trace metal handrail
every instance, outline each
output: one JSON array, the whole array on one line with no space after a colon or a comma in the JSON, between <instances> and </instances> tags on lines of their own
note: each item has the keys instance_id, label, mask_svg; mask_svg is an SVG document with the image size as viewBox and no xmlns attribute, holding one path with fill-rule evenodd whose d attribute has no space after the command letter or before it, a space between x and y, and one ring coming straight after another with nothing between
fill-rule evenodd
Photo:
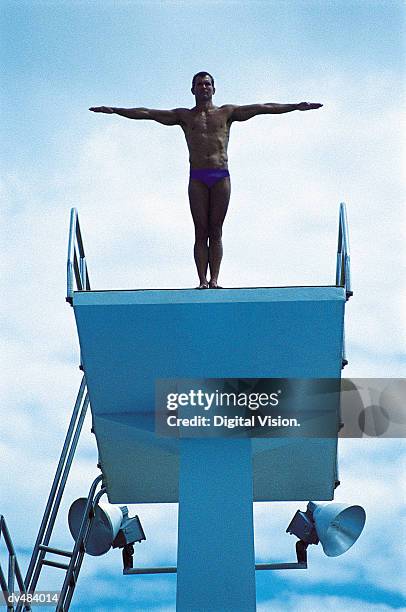
<instances>
[{"instance_id":1,"label":"metal handrail","mask_svg":"<svg viewBox=\"0 0 406 612\"><path fill-rule=\"evenodd\" d=\"M339 221L338 244L337 251L336 274L336 286L344 288L347 301L353 294L351 283L350 264L349 234L346 207L345 202L340 203L339 216ZM342 350L342 367L348 364L346 352L345 330L343 331Z\"/></svg>"},{"instance_id":2,"label":"metal handrail","mask_svg":"<svg viewBox=\"0 0 406 612\"><path fill-rule=\"evenodd\" d=\"M7 605L7 610L14 610L14 604L11 598L14 594L15 582L16 578L20 593L21 594L27 595L21 571L17 559L14 547L12 541L4 516L0 514L0 539L2 535L8 551L9 558L8 567L8 578L7 581L0 565L0 586ZM24 610L31 610L30 606L26 605Z\"/></svg>"},{"instance_id":3,"label":"metal handrail","mask_svg":"<svg viewBox=\"0 0 406 612\"><path fill-rule=\"evenodd\" d=\"M85 290L90 290L90 284L82 238L77 209L71 208L68 248L67 269L67 292L66 301L72 304L74 288L74 281L76 281L76 289L80 291Z\"/></svg>"},{"instance_id":4,"label":"metal handrail","mask_svg":"<svg viewBox=\"0 0 406 612\"><path fill-rule=\"evenodd\" d=\"M343 201L341 204L340 202L339 219L338 246L337 251L336 276L336 286L340 286L345 288L346 296L347 299L354 294L351 287L350 260L349 235L346 206Z\"/></svg>"}]
</instances>

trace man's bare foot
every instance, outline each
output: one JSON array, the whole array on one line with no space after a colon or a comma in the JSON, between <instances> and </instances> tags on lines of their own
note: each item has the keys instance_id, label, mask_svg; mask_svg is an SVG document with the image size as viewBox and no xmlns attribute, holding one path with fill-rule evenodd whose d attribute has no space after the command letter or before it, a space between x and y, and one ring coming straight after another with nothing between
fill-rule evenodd
<instances>
[{"instance_id":1,"label":"man's bare foot","mask_svg":"<svg viewBox=\"0 0 406 612\"><path fill-rule=\"evenodd\" d=\"M201 290L205 289L208 289L209 287L209 283L206 281L202 281L198 287L195 288Z\"/></svg>"},{"instance_id":2,"label":"man's bare foot","mask_svg":"<svg viewBox=\"0 0 406 612\"><path fill-rule=\"evenodd\" d=\"M216 283L218 282L214 280L210 280L209 284L209 288L212 289L221 289L223 288Z\"/></svg>"}]
</instances>

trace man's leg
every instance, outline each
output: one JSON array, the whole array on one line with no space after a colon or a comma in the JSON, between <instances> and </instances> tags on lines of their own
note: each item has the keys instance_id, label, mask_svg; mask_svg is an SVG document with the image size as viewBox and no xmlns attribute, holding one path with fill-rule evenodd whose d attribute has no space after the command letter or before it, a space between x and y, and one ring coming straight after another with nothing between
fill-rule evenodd
<instances>
[{"instance_id":1,"label":"man's leg","mask_svg":"<svg viewBox=\"0 0 406 612\"><path fill-rule=\"evenodd\" d=\"M218 288L217 282L223 253L222 240L222 227L227 211L230 198L231 189L230 178L226 177L214 184L210 190L209 227L209 250L210 284L210 288Z\"/></svg>"},{"instance_id":2,"label":"man's leg","mask_svg":"<svg viewBox=\"0 0 406 612\"><path fill-rule=\"evenodd\" d=\"M209 190L207 186L196 180L190 178L188 191L191 211L195 229L194 257L199 278L199 288L202 289L208 288L207 272L209 257L208 243L209 231Z\"/></svg>"}]
</instances>

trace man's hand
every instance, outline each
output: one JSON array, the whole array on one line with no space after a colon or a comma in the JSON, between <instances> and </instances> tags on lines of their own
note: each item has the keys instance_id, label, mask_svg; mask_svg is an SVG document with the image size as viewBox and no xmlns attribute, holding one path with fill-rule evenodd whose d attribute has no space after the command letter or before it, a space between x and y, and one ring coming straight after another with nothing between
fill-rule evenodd
<instances>
[{"instance_id":1,"label":"man's hand","mask_svg":"<svg viewBox=\"0 0 406 612\"><path fill-rule=\"evenodd\" d=\"M310 110L313 109L317 109L323 106L323 104L318 103L314 103L302 102L298 104L297 105L297 110L304 111Z\"/></svg>"},{"instance_id":2,"label":"man's hand","mask_svg":"<svg viewBox=\"0 0 406 612\"><path fill-rule=\"evenodd\" d=\"M114 114L114 111L112 107L100 106L102 107L90 107L89 109L90 111L103 113L110 114Z\"/></svg>"}]
</instances>

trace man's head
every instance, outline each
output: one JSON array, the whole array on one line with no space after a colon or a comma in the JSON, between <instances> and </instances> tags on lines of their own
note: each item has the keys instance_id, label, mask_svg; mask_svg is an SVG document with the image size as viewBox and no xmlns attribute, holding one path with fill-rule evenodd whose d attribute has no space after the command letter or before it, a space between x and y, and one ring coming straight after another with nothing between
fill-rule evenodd
<instances>
[{"instance_id":1,"label":"man's head","mask_svg":"<svg viewBox=\"0 0 406 612\"><path fill-rule=\"evenodd\" d=\"M191 92L195 95L196 98L203 99L210 99L215 92L214 81L213 76L209 73L205 71L197 72L194 76L193 75Z\"/></svg>"}]
</instances>

